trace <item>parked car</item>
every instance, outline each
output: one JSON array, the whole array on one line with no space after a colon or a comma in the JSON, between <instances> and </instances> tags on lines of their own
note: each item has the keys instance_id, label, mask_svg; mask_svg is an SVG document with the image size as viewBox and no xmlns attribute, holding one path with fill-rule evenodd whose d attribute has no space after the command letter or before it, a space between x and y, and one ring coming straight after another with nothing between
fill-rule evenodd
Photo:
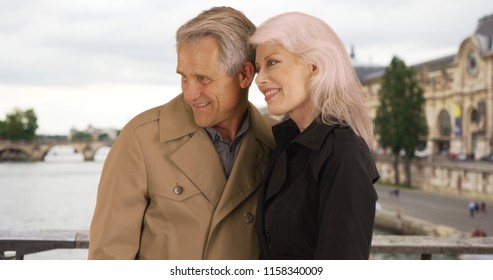
<instances>
[{"instance_id":1,"label":"parked car","mask_svg":"<svg viewBox=\"0 0 493 280\"><path fill-rule=\"evenodd\" d=\"M480 157L481 162L482 161L493 162L493 154L488 154L490 155L487 155Z\"/></svg>"},{"instance_id":2,"label":"parked car","mask_svg":"<svg viewBox=\"0 0 493 280\"><path fill-rule=\"evenodd\" d=\"M420 158L427 158L429 155L429 153L424 150L416 150L415 153L415 157Z\"/></svg>"}]
</instances>

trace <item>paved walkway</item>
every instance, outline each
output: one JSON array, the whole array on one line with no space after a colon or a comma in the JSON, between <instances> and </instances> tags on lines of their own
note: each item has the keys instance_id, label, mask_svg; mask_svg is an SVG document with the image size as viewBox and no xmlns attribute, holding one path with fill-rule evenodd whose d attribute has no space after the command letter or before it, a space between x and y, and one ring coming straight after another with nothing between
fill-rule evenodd
<instances>
[{"instance_id":1,"label":"paved walkway","mask_svg":"<svg viewBox=\"0 0 493 280\"><path fill-rule=\"evenodd\" d=\"M392 192L393 188L385 185L377 184L376 187L379 197L378 202L383 209L390 211L397 211L404 215L410 216L429 221L433 223L449 226L465 232L471 232L477 228L483 229L488 236L493 236L493 203L489 200L485 201L487 213L475 213L474 217L471 217L468 209L468 203L472 198L463 197L456 195L433 193L416 190L399 188L399 196L395 196Z\"/></svg>"}]
</instances>

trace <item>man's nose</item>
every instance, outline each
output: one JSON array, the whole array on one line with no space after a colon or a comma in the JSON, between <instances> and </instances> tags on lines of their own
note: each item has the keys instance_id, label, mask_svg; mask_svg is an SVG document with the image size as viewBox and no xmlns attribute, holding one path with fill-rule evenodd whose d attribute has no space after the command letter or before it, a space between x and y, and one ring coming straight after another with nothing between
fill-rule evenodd
<instances>
[{"instance_id":1,"label":"man's nose","mask_svg":"<svg viewBox=\"0 0 493 280\"><path fill-rule=\"evenodd\" d=\"M184 95L184 99L187 101L192 101L199 97L200 95L200 89L197 84L198 83L190 82L185 83L187 84L182 85L182 90Z\"/></svg>"}]
</instances>

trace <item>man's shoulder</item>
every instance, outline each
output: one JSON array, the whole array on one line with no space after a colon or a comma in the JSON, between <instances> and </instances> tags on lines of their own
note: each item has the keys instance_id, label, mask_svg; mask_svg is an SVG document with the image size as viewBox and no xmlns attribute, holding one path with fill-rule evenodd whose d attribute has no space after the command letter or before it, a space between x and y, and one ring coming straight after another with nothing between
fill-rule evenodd
<instances>
[{"instance_id":1,"label":"man's shoulder","mask_svg":"<svg viewBox=\"0 0 493 280\"><path fill-rule=\"evenodd\" d=\"M129 126L135 129L144 125L148 123L158 121L159 119L159 113L165 105L160 105L142 112L137 115L131 119L128 123L128 127Z\"/></svg>"},{"instance_id":2,"label":"man's shoulder","mask_svg":"<svg viewBox=\"0 0 493 280\"><path fill-rule=\"evenodd\" d=\"M168 102L155 107L151 108L140 113L131 119L127 124L133 128L137 128L153 122L158 122L161 115L161 112L167 110L173 110L173 108L177 105L175 104L180 102L179 97L174 98Z\"/></svg>"}]
</instances>

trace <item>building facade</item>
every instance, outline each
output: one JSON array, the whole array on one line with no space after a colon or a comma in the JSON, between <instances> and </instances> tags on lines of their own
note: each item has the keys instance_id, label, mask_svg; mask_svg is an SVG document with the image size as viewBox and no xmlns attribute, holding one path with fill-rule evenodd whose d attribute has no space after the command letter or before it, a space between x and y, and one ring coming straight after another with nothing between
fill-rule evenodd
<instances>
[{"instance_id":1,"label":"building facade","mask_svg":"<svg viewBox=\"0 0 493 280\"><path fill-rule=\"evenodd\" d=\"M476 31L458 44L458 53L410 66L416 69L419 82L424 91L425 103L425 111L429 132L422 155L429 155L425 158L416 158L411 164L411 184L415 187L425 190L458 194L462 196L466 194L478 199L488 199L493 201L493 40L493 14L479 19ZM355 70L367 96L367 101L372 117L375 118L379 103L379 91L385 67L366 67L355 65ZM381 182L394 183L394 170L392 158L385 155L376 142L375 146L377 167L381 176ZM404 175L403 163L398 167L400 174ZM490 158L490 162L477 160Z\"/></svg>"},{"instance_id":2,"label":"building facade","mask_svg":"<svg viewBox=\"0 0 493 280\"><path fill-rule=\"evenodd\" d=\"M431 155L446 155L450 157L477 159L489 155L493 152L493 19L493 14L479 20L478 25L474 33L458 44L458 53L411 66L417 71L420 84L424 91L425 99L425 112L429 129L429 134L426 143L426 152ZM384 69L361 67L356 66L355 69L367 95L371 112L374 118L379 103L378 96L381 79L384 73Z\"/></svg>"}]
</instances>

